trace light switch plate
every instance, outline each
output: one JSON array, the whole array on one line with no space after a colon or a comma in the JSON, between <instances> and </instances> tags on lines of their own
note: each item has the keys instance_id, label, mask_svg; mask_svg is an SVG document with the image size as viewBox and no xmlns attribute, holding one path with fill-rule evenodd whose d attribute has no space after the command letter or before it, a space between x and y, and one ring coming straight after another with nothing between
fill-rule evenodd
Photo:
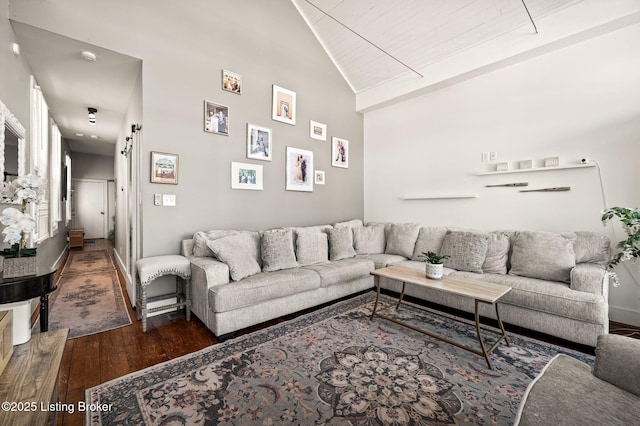
<instances>
[{"instance_id":1,"label":"light switch plate","mask_svg":"<svg viewBox=\"0 0 640 426\"><path fill-rule=\"evenodd\" d=\"M176 206L176 196L172 194L163 194L163 206Z\"/></svg>"},{"instance_id":2,"label":"light switch plate","mask_svg":"<svg viewBox=\"0 0 640 426\"><path fill-rule=\"evenodd\" d=\"M162 202L162 194L154 194L154 205L157 206L161 206Z\"/></svg>"}]
</instances>

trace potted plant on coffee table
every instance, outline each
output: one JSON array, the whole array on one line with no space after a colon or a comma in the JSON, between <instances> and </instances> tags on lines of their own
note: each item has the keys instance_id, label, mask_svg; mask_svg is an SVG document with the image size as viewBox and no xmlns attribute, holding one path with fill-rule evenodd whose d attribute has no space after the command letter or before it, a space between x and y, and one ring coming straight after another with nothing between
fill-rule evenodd
<instances>
[{"instance_id":1,"label":"potted plant on coffee table","mask_svg":"<svg viewBox=\"0 0 640 426\"><path fill-rule=\"evenodd\" d=\"M427 252L422 252L421 257L425 258L426 262L426 274L428 278L434 279L438 279L442 278L444 270L443 261L451 256L445 255L439 255L434 252L429 251Z\"/></svg>"}]
</instances>

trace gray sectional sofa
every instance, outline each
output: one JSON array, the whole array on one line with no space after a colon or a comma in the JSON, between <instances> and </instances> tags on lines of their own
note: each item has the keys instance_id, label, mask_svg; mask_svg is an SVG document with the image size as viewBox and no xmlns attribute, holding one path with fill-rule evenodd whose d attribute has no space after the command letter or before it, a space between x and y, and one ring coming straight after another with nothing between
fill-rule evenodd
<instances>
[{"instance_id":1,"label":"gray sectional sofa","mask_svg":"<svg viewBox=\"0 0 640 426\"><path fill-rule=\"evenodd\" d=\"M277 229L259 232L223 230L197 232L192 239L182 240L182 254L192 262L192 310L218 337L262 322L338 299L374 287L371 270L393 265L422 269L426 266L420 259L421 252L432 251L451 256L445 262L445 273L510 286L514 289L503 298L500 308L502 321L582 344L595 346L598 336L608 332L608 275L604 266L610 255L609 239L602 235L591 232L561 233L517 231L500 231L486 232L443 227L423 227L416 224L370 223L365 227L360 219L331 225ZM416 286L407 286L407 295L469 312L474 310L473 300ZM398 292L400 284L382 278L381 287ZM495 313L487 309L480 313L493 318Z\"/></svg>"}]
</instances>

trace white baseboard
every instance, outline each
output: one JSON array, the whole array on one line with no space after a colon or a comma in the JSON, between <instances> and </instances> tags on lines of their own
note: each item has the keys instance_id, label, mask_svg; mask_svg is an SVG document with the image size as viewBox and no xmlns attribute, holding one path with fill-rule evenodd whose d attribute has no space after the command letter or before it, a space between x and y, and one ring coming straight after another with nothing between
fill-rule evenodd
<instances>
[{"instance_id":1,"label":"white baseboard","mask_svg":"<svg viewBox=\"0 0 640 426\"><path fill-rule=\"evenodd\" d=\"M135 284L129 272L126 268L125 264L119 255L119 254L115 248L113 249L114 257L116 260L117 265L125 279L127 294L130 303L133 308L135 305Z\"/></svg>"},{"instance_id":2,"label":"white baseboard","mask_svg":"<svg viewBox=\"0 0 640 426\"><path fill-rule=\"evenodd\" d=\"M640 326L640 312L631 309L609 306L609 317L611 321L613 321L636 326Z\"/></svg>"}]
</instances>

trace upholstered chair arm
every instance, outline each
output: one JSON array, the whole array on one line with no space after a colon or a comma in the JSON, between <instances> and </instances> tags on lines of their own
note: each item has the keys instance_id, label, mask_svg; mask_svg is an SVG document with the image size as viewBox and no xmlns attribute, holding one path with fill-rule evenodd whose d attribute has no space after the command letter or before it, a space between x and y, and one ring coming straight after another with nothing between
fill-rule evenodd
<instances>
[{"instance_id":1,"label":"upholstered chair arm","mask_svg":"<svg viewBox=\"0 0 640 426\"><path fill-rule=\"evenodd\" d=\"M596 357L593 372L595 376L639 397L640 397L640 340L618 335L606 334L598 337L596 348Z\"/></svg>"},{"instance_id":2,"label":"upholstered chair arm","mask_svg":"<svg viewBox=\"0 0 640 426\"><path fill-rule=\"evenodd\" d=\"M192 281L199 281L206 282L206 290L217 285L229 283L230 281L229 267L225 264L211 257L190 257L191 265Z\"/></svg>"},{"instance_id":3,"label":"upholstered chair arm","mask_svg":"<svg viewBox=\"0 0 640 426\"><path fill-rule=\"evenodd\" d=\"M608 296L608 274L604 266L602 265L590 263L579 263L572 269L570 277L571 281L570 287L574 290L581 291L604 296Z\"/></svg>"}]
</instances>

